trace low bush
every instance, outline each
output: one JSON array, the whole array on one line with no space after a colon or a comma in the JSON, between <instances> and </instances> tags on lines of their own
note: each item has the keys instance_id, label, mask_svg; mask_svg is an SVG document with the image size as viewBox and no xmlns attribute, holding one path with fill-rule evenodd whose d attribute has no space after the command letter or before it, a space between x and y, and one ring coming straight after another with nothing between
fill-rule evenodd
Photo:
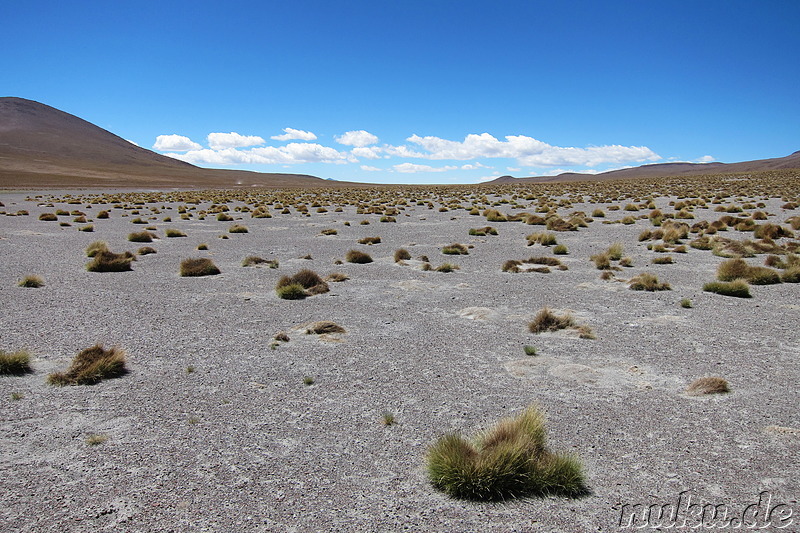
<instances>
[{"instance_id":1,"label":"low bush","mask_svg":"<svg viewBox=\"0 0 800 533\"><path fill-rule=\"evenodd\" d=\"M132 252L127 251L119 254L106 250L99 250L93 256L93 260L86 265L86 269L91 272L123 272L132 270L131 263L137 259Z\"/></svg>"},{"instance_id":2,"label":"low bush","mask_svg":"<svg viewBox=\"0 0 800 533\"><path fill-rule=\"evenodd\" d=\"M45 285L44 281L40 276L34 275L26 275L18 284L19 287L30 288L40 288Z\"/></svg>"},{"instance_id":3,"label":"low bush","mask_svg":"<svg viewBox=\"0 0 800 533\"><path fill-rule=\"evenodd\" d=\"M381 237L366 237L356 241L360 244L370 245L379 244L381 243Z\"/></svg>"},{"instance_id":4,"label":"low bush","mask_svg":"<svg viewBox=\"0 0 800 533\"><path fill-rule=\"evenodd\" d=\"M405 260L410 260L411 256L410 252L404 248L400 248L394 252L394 261L399 262Z\"/></svg>"},{"instance_id":5,"label":"low bush","mask_svg":"<svg viewBox=\"0 0 800 533\"><path fill-rule=\"evenodd\" d=\"M730 391L728 383L724 378L718 377L704 377L693 381L686 389L687 394L694 395L702 395L728 393Z\"/></svg>"},{"instance_id":6,"label":"low bush","mask_svg":"<svg viewBox=\"0 0 800 533\"><path fill-rule=\"evenodd\" d=\"M23 350L14 352L7 352L0 349L0 375L21 375L32 371L30 364L31 356L29 352Z\"/></svg>"},{"instance_id":7,"label":"low bush","mask_svg":"<svg viewBox=\"0 0 800 533\"><path fill-rule=\"evenodd\" d=\"M180 265L180 276L185 277L200 277L204 276L217 275L221 273L220 269L215 265L211 259L207 258L190 258L182 261Z\"/></svg>"},{"instance_id":8,"label":"low bush","mask_svg":"<svg viewBox=\"0 0 800 533\"><path fill-rule=\"evenodd\" d=\"M368 254L361 252L357 250L351 250L346 253L345 259L347 262L359 264L365 264L373 262L372 257Z\"/></svg>"},{"instance_id":9,"label":"low bush","mask_svg":"<svg viewBox=\"0 0 800 533\"><path fill-rule=\"evenodd\" d=\"M435 488L455 498L482 501L498 501L517 497L553 495L576 497L586 493L583 469L579 460L571 455L549 452L546 447L545 415L535 406L531 406L516 417L503 419L493 427L470 440L454 433L443 435L427 451L427 471L429 479Z\"/></svg>"},{"instance_id":10,"label":"low bush","mask_svg":"<svg viewBox=\"0 0 800 533\"><path fill-rule=\"evenodd\" d=\"M48 383L55 385L77 385L94 384L104 379L118 377L126 373L125 362L125 352L115 347L104 349L101 345L97 344L78 353L65 373L53 373L48 376Z\"/></svg>"},{"instance_id":11,"label":"low bush","mask_svg":"<svg viewBox=\"0 0 800 533\"><path fill-rule=\"evenodd\" d=\"M467 255L468 251L467 247L459 243L454 243L450 245L442 248L442 253L446 255Z\"/></svg>"},{"instance_id":12,"label":"low bush","mask_svg":"<svg viewBox=\"0 0 800 533\"><path fill-rule=\"evenodd\" d=\"M166 228L165 233L166 237L174 238L179 237L186 237L186 234L184 233L180 230L173 228Z\"/></svg>"},{"instance_id":13,"label":"low bush","mask_svg":"<svg viewBox=\"0 0 800 533\"><path fill-rule=\"evenodd\" d=\"M743 278L728 282L724 281L715 281L704 284L703 291L726 296L745 298L750 298L751 296L749 289L750 287L748 283Z\"/></svg>"},{"instance_id":14,"label":"low bush","mask_svg":"<svg viewBox=\"0 0 800 533\"><path fill-rule=\"evenodd\" d=\"M659 282L657 276L646 272L640 274L629 281L629 287L631 290L644 291L648 291L652 292L657 291L671 290L670 284L666 282Z\"/></svg>"},{"instance_id":15,"label":"low bush","mask_svg":"<svg viewBox=\"0 0 800 533\"><path fill-rule=\"evenodd\" d=\"M236 224L232 226L228 229L229 234L230 233L248 233L249 231L247 227L243 225L239 224Z\"/></svg>"},{"instance_id":16,"label":"low bush","mask_svg":"<svg viewBox=\"0 0 800 533\"><path fill-rule=\"evenodd\" d=\"M158 252L153 248L148 246L147 246L145 247L140 247L137 252L138 254L143 256L145 255L154 254Z\"/></svg>"},{"instance_id":17,"label":"low bush","mask_svg":"<svg viewBox=\"0 0 800 533\"><path fill-rule=\"evenodd\" d=\"M557 331L563 329L574 327L576 324L574 318L569 314L561 315L557 315L548 308L543 308L538 313L534 319L528 326L529 331L536 334L549 331Z\"/></svg>"},{"instance_id":18,"label":"low bush","mask_svg":"<svg viewBox=\"0 0 800 533\"><path fill-rule=\"evenodd\" d=\"M140 232L133 232L128 235L128 241L132 242L143 243L148 243L153 241L154 235L148 231L144 231Z\"/></svg>"}]
</instances>

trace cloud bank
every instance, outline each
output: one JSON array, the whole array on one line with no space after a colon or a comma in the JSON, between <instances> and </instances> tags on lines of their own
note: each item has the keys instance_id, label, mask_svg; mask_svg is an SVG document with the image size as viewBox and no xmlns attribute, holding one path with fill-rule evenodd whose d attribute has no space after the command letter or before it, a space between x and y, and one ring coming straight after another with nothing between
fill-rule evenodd
<instances>
[{"instance_id":1,"label":"cloud bank","mask_svg":"<svg viewBox=\"0 0 800 533\"><path fill-rule=\"evenodd\" d=\"M290 128L286 127L288 128L283 128L284 134L270 137L273 140L281 141L296 140L310 141L318 139L314 133L306 131Z\"/></svg>"}]
</instances>

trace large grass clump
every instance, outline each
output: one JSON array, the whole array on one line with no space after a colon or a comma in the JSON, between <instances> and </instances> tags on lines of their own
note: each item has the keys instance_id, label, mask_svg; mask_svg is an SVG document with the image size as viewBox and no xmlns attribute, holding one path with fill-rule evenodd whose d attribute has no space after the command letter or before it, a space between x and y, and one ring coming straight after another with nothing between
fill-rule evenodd
<instances>
[{"instance_id":1,"label":"large grass clump","mask_svg":"<svg viewBox=\"0 0 800 533\"><path fill-rule=\"evenodd\" d=\"M329 285L315 272L308 269L304 269L291 276L282 276L279 280L276 286L276 292L279 298L293 300L302 299L308 296L325 293L329 291Z\"/></svg>"},{"instance_id":2,"label":"large grass clump","mask_svg":"<svg viewBox=\"0 0 800 533\"><path fill-rule=\"evenodd\" d=\"M132 270L131 263L137 259L132 252L127 251L122 253L115 253L106 249L102 249L93 254L92 261L86 265L86 269L91 272L123 272Z\"/></svg>"},{"instance_id":3,"label":"large grass clump","mask_svg":"<svg viewBox=\"0 0 800 533\"><path fill-rule=\"evenodd\" d=\"M59 373L53 373L48 376L48 383L55 385L79 385L94 384L104 379L118 377L126 373L125 362L125 353L121 349L114 347L105 350L101 345L97 344L82 351L76 355L67 371Z\"/></svg>"},{"instance_id":4,"label":"large grass clump","mask_svg":"<svg viewBox=\"0 0 800 533\"><path fill-rule=\"evenodd\" d=\"M469 253L467 248L465 245L458 243L454 243L444 247L443 246L442 253L446 255L466 255Z\"/></svg>"},{"instance_id":5,"label":"large grass clump","mask_svg":"<svg viewBox=\"0 0 800 533\"><path fill-rule=\"evenodd\" d=\"M458 434L447 434L439 438L428 450L427 463L428 476L433 486L454 498L483 501L495 501L518 497L556 495L574 497L587 493L582 465L577 457L561 453L552 453L546 449L545 416L536 406L531 406L516 417L503 419L497 425L469 440Z\"/></svg>"},{"instance_id":6,"label":"large grass clump","mask_svg":"<svg viewBox=\"0 0 800 533\"><path fill-rule=\"evenodd\" d=\"M205 258L190 258L182 261L180 265L180 276L185 277L197 277L213 275L217 275L221 273L220 269L215 265L211 259Z\"/></svg>"},{"instance_id":7,"label":"large grass clump","mask_svg":"<svg viewBox=\"0 0 800 533\"><path fill-rule=\"evenodd\" d=\"M644 291L648 291L652 292L657 291L671 290L670 284L666 282L659 282L657 276L644 272L631 279L629 283L629 287L631 290Z\"/></svg>"},{"instance_id":8,"label":"large grass clump","mask_svg":"<svg viewBox=\"0 0 800 533\"><path fill-rule=\"evenodd\" d=\"M347 262L359 264L365 264L373 262L372 258L369 254L356 250L351 250L346 253L345 259Z\"/></svg>"},{"instance_id":9,"label":"large grass clump","mask_svg":"<svg viewBox=\"0 0 800 533\"><path fill-rule=\"evenodd\" d=\"M141 232L133 232L128 235L128 241L132 242L143 243L148 243L153 241L154 236L151 232L147 231L143 231Z\"/></svg>"},{"instance_id":10,"label":"large grass clump","mask_svg":"<svg viewBox=\"0 0 800 533\"><path fill-rule=\"evenodd\" d=\"M31 357L29 352L23 350L14 352L7 352L0 349L0 375L21 375L32 371L30 364Z\"/></svg>"},{"instance_id":11,"label":"large grass clump","mask_svg":"<svg viewBox=\"0 0 800 533\"><path fill-rule=\"evenodd\" d=\"M750 286L745 279L738 279L729 282L723 281L715 281L704 284L703 291L717 294L725 296L729 296L743 298L751 298Z\"/></svg>"},{"instance_id":12,"label":"large grass clump","mask_svg":"<svg viewBox=\"0 0 800 533\"><path fill-rule=\"evenodd\" d=\"M686 393L692 395L697 395L720 394L730 392L729 384L723 377L703 377L692 382L687 388Z\"/></svg>"},{"instance_id":13,"label":"large grass clump","mask_svg":"<svg viewBox=\"0 0 800 533\"><path fill-rule=\"evenodd\" d=\"M732 258L721 263L717 270L717 279L726 282L743 279L754 285L765 285L781 283L781 276L779 272L771 268L759 266L750 266L744 259L738 258Z\"/></svg>"},{"instance_id":14,"label":"large grass clump","mask_svg":"<svg viewBox=\"0 0 800 533\"><path fill-rule=\"evenodd\" d=\"M563 329L575 327L576 325L574 318L570 314L558 315L553 312L548 308L543 308L538 313L534 319L529 325L529 331L536 334L551 331L557 331Z\"/></svg>"}]
</instances>

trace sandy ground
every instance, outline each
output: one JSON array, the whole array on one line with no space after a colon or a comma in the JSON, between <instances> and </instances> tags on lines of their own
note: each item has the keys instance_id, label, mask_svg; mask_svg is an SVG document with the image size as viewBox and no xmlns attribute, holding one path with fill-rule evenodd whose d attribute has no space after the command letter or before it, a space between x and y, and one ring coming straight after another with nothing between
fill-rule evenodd
<instances>
[{"instance_id":1,"label":"sandy ground","mask_svg":"<svg viewBox=\"0 0 800 533\"><path fill-rule=\"evenodd\" d=\"M104 205L39 206L21 193L0 193L5 211L29 210L30 216L0 216L0 349L32 351L34 374L0 377L0 530L21 532L172 531L618 531L625 504L669 504L686 491L701 503L724 504L739 514L764 491L794 511L794 521L784 531L800 531L800 392L800 329L800 285L753 286L753 298L745 300L701 292L723 258L691 248L671 265L650 265L654 256L636 236L651 223L603 224L600 218L578 232L556 233L570 253L561 257L570 270L546 274L501 272L503 261L552 254L542 246L526 247L525 235L544 229L519 223L488 223L483 217L413 205L400 212L395 223L379 223L380 216L357 214L351 205L340 212L280 215L265 220L234 213L251 231L220 239L232 222L180 220L176 204L158 203L157 233L174 226L189 236L154 241L157 254L140 257L130 273L87 273L84 249L93 240L106 240L113 251L135 250L143 244L126 242L127 233L144 229L115 208L109 220L95 220L93 234L37 219L40 212L82 208L91 219ZM550 498L485 504L456 501L436 491L425 478L425 450L437 437L450 429L472 433L533 403L547 410L550 448L578 453L585 466L591 495L580 499ZM130 374L92 386L54 387L46 384L46 374L66 368L73 355L97 341L126 349ZM672 292L633 292L621 281L602 281L589 256L621 241L634 266L616 274L625 280L645 270L672 284ZM351 280L331 284L331 292L301 301L280 300L273 289L278 278L303 268L347 274ZM531 335L526 325L543 306L570 312L595 331L596 340L580 339L570 332ZM181 259L208 256L223 270L220 276L184 279L177 274ZM723 376L733 392L704 398L685 395L687 384L702 376ZM304 334L303 323L332 319L348 332L323 337ZM460 265L454 273L422 272L418 256ZM334 265L352 247L371 253L375 263ZM242 258L252 254L280 261L279 269L241 267ZM780 209L781 199L770 199L765 209L777 223L799 212ZM26 274L42 275L47 285L39 289L19 288L16 283ZM441 247L456 242L474 246L466 256L442 256ZM415 258L406 267L393 263L393 251L405 246ZM490 224L500 236L470 237L467 230ZM372 246L355 244L365 236L381 236L383 243ZM272 347L274 334L285 330L292 340ZM710 209L700 209L697 220L720 218ZM85 439L98 433L109 439L93 447ZM382 425L384 412L394 413L397 425ZM536 346L539 356L525 356L523 346ZM338 236L319 236L324 228L337 228ZM680 299L691 298L694 308L681 308ZM609 221L629 213L607 211ZM594 204L570 207L591 212Z\"/></svg>"}]
</instances>

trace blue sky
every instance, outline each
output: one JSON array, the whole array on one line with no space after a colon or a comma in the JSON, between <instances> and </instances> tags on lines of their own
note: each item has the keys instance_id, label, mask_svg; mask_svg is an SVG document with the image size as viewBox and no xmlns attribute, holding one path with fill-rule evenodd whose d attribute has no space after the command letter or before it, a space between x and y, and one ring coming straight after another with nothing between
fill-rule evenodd
<instances>
[{"instance_id":1,"label":"blue sky","mask_svg":"<svg viewBox=\"0 0 800 533\"><path fill-rule=\"evenodd\" d=\"M553 174L568 170L594 172L655 162L714 160L728 162L784 156L800 148L800 1L573 2L430 0L425 1L161 2L77 2L17 2L4 6L0 25L0 93L27 98L70 112L143 146L207 167L313 174L322 178L387 183L473 183L506 174L517 176Z\"/></svg>"}]
</instances>

